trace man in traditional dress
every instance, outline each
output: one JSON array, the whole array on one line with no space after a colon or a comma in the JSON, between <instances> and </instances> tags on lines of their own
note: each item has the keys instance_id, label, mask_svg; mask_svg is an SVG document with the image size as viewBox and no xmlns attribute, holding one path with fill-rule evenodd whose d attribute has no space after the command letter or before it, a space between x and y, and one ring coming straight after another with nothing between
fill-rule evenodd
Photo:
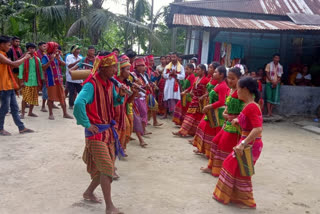
<instances>
[{"instance_id":1,"label":"man in traditional dress","mask_svg":"<svg viewBox=\"0 0 320 214\"><path fill-rule=\"evenodd\" d=\"M20 134L29 133L33 132L32 130L25 128L24 124L21 121L19 114L19 108L16 99L15 90L18 90L18 85L15 80L13 73L11 70L11 66L13 67L17 67L23 63L23 62L31 57L28 53L23 57L15 61L11 61L7 56L6 52L8 52L11 46L10 41L10 37L4 36L0 36L0 100L1 98L0 107L0 136L7 136L12 135L8 131L4 130L4 123L6 115L8 112L10 107L12 117L16 125L19 129Z\"/></svg>"},{"instance_id":2,"label":"man in traditional dress","mask_svg":"<svg viewBox=\"0 0 320 214\"><path fill-rule=\"evenodd\" d=\"M38 106L38 92L42 89L43 75L41 62L39 58L35 55L36 51L36 45L32 43L27 43L26 46L27 51L31 56L32 58L26 60L24 63L19 66L19 75L18 77L20 81L20 86L22 89L22 94L23 98L22 100L21 119L24 119L26 105L29 104L29 111L28 116L33 117L38 117L37 115L32 112L35 105Z\"/></svg>"},{"instance_id":3,"label":"man in traditional dress","mask_svg":"<svg viewBox=\"0 0 320 214\"><path fill-rule=\"evenodd\" d=\"M42 106L40 111L45 112L47 112L47 110L45 106L48 99L48 95L47 88L46 84L43 84L42 89ZM40 60L41 62L42 57L46 54L47 46L48 45L44 42L39 42L38 45L38 51L36 52L37 56Z\"/></svg>"},{"instance_id":4,"label":"man in traditional dress","mask_svg":"<svg viewBox=\"0 0 320 214\"><path fill-rule=\"evenodd\" d=\"M114 119L115 118L114 107L123 103L124 99L124 93L120 90L119 94L116 92L115 85L110 81L117 69L117 58L114 53L102 52L98 57L97 55L90 77L86 80L84 85L75 102L74 111L74 115L77 120L77 124L81 125L85 127L86 145L85 151L83 157L84 162L87 164L87 171L90 173L92 180L89 186L83 195L84 198L93 202L101 203L101 201L95 196L94 191L99 184L101 185L105 201L107 214L117 214L121 212L114 206L111 197L111 185L115 169L114 163L116 155L124 155L114 125L116 125Z\"/></svg>"},{"instance_id":5,"label":"man in traditional dress","mask_svg":"<svg viewBox=\"0 0 320 214\"><path fill-rule=\"evenodd\" d=\"M63 78L61 70L61 66L65 66L66 64L62 59L58 44L54 42L47 42L47 55L44 55L41 60L42 62L42 68L45 73L46 80L48 92L49 119L54 121L53 110L53 106L55 101L60 102L63 112L63 117L69 119L73 119L73 117L67 113L65 101L65 95L63 85Z\"/></svg>"},{"instance_id":6,"label":"man in traditional dress","mask_svg":"<svg viewBox=\"0 0 320 214\"><path fill-rule=\"evenodd\" d=\"M76 94L76 93L80 93L82 87L81 83L82 85L83 80L72 80L72 78L69 70L76 65L81 61L82 57L79 55L81 50L79 46L78 45L74 45L71 49L71 54L69 54L66 58L66 77L67 85L66 83L69 93L69 109L73 109L74 102Z\"/></svg>"},{"instance_id":7,"label":"man in traditional dress","mask_svg":"<svg viewBox=\"0 0 320 214\"><path fill-rule=\"evenodd\" d=\"M9 51L8 50L7 55L11 61L15 61L19 59L20 59L23 54L23 53L20 47L20 38L19 38L15 36L11 38L11 47ZM18 74L19 76L19 68L13 68L13 73L15 80L19 87L18 89L20 88L19 83Z\"/></svg>"},{"instance_id":8,"label":"man in traditional dress","mask_svg":"<svg viewBox=\"0 0 320 214\"><path fill-rule=\"evenodd\" d=\"M272 116L272 113L274 105L279 105L280 103L280 87L281 77L283 73L283 68L281 64L279 63L280 61L280 55L278 54L274 54L273 57L273 61L268 64L267 65L265 69L267 75L266 82L266 100L267 104L268 116Z\"/></svg>"},{"instance_id":9,"label":"man in traditional dress","mask_svg":"<svg viewBox=\"0 0 320 214\"><path fill-rule=\"evenodd\" d=\"M163 77L166 79L164 91L164 101L169 112L172 113L174 110L175 106L180 99L181 99L179 81L184 79L185 77L185 73L184 68L178 61L178 57L177 53L173 53L171 56L171 61L166 67L163 73Z\"/></svg>"},{"instance_id":10,"label":"man in traditional dress","mask_svg":"<svg viewBox=\"0 0 320 214\"><path fill-rule=\"evenodd\" d=\"M87 56L82 58L80 61L80 62L70 69L71 71L73 70L77 70L78 68L83 69L91 69L91 67L87 65L91 65L93 66L95 59L95 51L96 51L94 46L90 46L88 47Z\"/></svg>"}]
</instances>

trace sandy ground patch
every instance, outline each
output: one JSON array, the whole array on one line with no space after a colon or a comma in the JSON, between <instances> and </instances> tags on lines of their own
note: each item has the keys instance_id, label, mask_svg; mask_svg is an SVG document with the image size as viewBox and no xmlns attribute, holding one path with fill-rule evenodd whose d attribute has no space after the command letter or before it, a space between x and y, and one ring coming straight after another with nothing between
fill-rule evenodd
<instances>
[{"instance_id":1,"label":"sandy ground patch","mask_svg":"<svg viewBox=\"0 0 320 214\"><path fill-rule=\"evenodd\" d=\"M222 205L211 199L217 179L209 175L200 173L200 167L207 165L207 159L192 153L193 147L184 139L173 137L171 131L178 129L167 119L161 128L149 128L153 135L145 139L149 146L146 150L139 147L137 141L131 141L128 147L129 157L125 160L116 162L121 179L113 183L113 196L115 204L128 214L195 214L218 213L276 213L281 214L288 213L320 213L320 136L305 131L290 123L265 124L263 135L264 148L256 166L256 174L253 178L254 196L257 203L257 210L241 210L235 207ZM87 213L98 214L104 213L104 205L96 205L82 201L82 194L89 182L89 176L81 159L84 146L83 128L77 126L75 120L62 119L61 110L55 110L56 120L52 121L47 120L48 115L39 111L39 106L34 111L41 117L37 118L26 117L24 121L28 127L35 129L37 133L26 135L19 135L10 115L6 117L5 128L14 134L10 137L0 137L0 214L7 214L75 214L83 214ZM103 197L99 187L97 192L98 196Z\"/></svg>"}]
</instances>

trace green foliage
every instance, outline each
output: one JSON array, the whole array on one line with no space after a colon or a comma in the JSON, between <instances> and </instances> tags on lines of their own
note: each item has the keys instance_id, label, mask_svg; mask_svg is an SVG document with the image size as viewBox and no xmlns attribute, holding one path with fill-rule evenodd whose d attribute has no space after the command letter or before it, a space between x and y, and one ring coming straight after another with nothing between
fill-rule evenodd
<instances>
[{"instance_id":1,"label":"green foliage","mask_svg":"<svg viewBox=\"0 0 320 214\"><path fill-rule=\"evenodd\" d=\"M151 9L150 0L127 0L127 16L123 15L115 14L108 10L102 8L102 4L107 1L118 1L116 0L28 0L23 1L15 0L0 0L0 28L2 34L21 36L23 42L28 41L56 41L62 46L63 50L68 51L73 44L78 44L85 48L91 44L95 45L98 50L109 50L116 47L124 51L129 48L133 48L141 54L148 54L149 42L153 45L151 52L157 55L161 55L166 54L171 51L171 41L172 33L165 23L168 18L169 8L162 8L154 13L151 22ZM182 29L178 31L177 46L178 51L182 52L184 47L184 39L185 33Z\"/></svg>"}]
</instances>

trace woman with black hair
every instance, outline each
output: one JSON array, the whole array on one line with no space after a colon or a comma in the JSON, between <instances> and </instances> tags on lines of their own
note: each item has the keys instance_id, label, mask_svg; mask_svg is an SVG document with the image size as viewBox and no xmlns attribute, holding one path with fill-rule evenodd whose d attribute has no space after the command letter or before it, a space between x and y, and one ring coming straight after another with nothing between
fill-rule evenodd
<instances>
[{"instance_id":1,"label":"woman with black hair","mask_svg":"<svg viewBox=\"0 0 320 214\"><path fill-rule=\"evenodd\" d=\"M226 66L220 66L215 69L213 75L213 79L217 80L216 81L216 86L210 91L209 95L209 104L204 107L203 113L207 114L207 112L213 109L214 115L211 115L216 118L215 124L211 124L207 115L203 118L199 124L194 140L193 145L198 149L193 151L198 154L201 153L205 154L210 159L210 151L212 140L219 131L220 131L224 121L222 114L225 108L225 101L227 96L229 92L229 89L227 85L225 80L226 76Z\"/></svg>"},{"instance_id":2,"label":"woman with black hair","mask_svg":"<svg viewBox=\"0 0 320 214\"><path fill-rule=\"evenodd\" d=\"M181 126L183 122L184 118L186 114L192 98L191 99L190 92L193 86L195 79L194 72L194 68L193 64L190 63L186 65L185 69L186 79L180 81L181 90L182 90L181 96L181 100L179 100L175 107L172 120L176 125Z\"/></svg>"},{"instance_id":3,"label":"woman with black hair","mask_svg":"<svg viewBox=\"0 0 320 214\"><path fill-rule=\"evenodd\" d=\"M200 169L204 172L209 173L218 178L224 159L233 151L233 147L237 144L241 134L238 129L231 124L232 120L238 116L242 110L244 105L243 101L239 100L237 92L237 83L241 76L240 68L234 67L229 70L227 77L228 86L230 87L230 91L229 95L226 100L226 107L223 113L223 117L225 118L226 122L222 130L213 138L211 148L210 160L207 168Z\"/></svg>"},{"instance_id":4,"label":"woman with black hair","mask_svg":"<svg viewBox=\"0 0 320 214\"><path fill-rule=\"evenodd\" d=\"M192 100L188 109L186 115L179 131L177 132L172 132L173 135L176 135L181 137L185 137L189 135L194 136L196 132L197 127L203 116L201 106L199 103L199 98L205 94L206 92L206 86L210 80L207 77L207 73L205 65L201 64L197 66L197 73L198 75L195 81L192 89L190 93L192 97Z\"/></svg>"},{"instance_id":5,"label":"woman with black hair","mask_svg":"<svg viewBox=\"0 0 320 214\"><path fill-rule=\"evenodd\" d=\"M213 198L222 203L227 204L231 202L237 204L243 208L255 208L256 204L253 198L251 176L242 176L240 173L240 168L234 153L241 156L244 154L244 149L248 146L252 146L252 155L253 163L256 163L260 155L263 145L261 138L262 130L262 121L263 123L262 114L259 106L257 103L260 97L257 81L250 77L246 77L239 80L237 88L238 98L244 102L244 107L239 116L232 120L232 126L240 126L242 131L240 139L237 146L234 147L234 152L228 155L223 164L220 174L219 179L213 194Z\"/></svg>"}]
</instances>

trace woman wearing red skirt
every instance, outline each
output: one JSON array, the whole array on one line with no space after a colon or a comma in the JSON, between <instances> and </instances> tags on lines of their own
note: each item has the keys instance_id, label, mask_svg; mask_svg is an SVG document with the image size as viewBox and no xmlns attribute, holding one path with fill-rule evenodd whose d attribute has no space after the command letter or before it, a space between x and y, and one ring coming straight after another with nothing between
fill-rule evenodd
<instances>
[{"instance_id":1,"label":"woman wearing red skirt","mask_svg":"<svg viewBox=\"0 0 320 214\"><path fill-rule=\"evenodd\" d=\"M195 79L194 72L194 68L193 64L190 63L186 65L185 71L186 75L186 79L181 81L180 80L181 86L181 90L183 91L181 94L181 100L179 100L175 107L175 108L172 121L177 125L181 125L187 112L189 106L191 102L191 100L188 100L191 98L190 93L191 90L193 86Z\"/></svg>"},{"instance_id":2,"label":"woman wearing red skirt","mask_svg":"<svg viewBox=\"0 0 320 214\"><path fill-rule=\"evenodd\" d=\"M233 147L236 146L240 138L239 128L234 127L231 123L233 119L238 117L238 116L242 110L244 105L242 101L238 99L237 88L237 83L241 75L240 68L235 67L230 69L228 73L227 79L229 87L231 88L230 93L226 101L226 108L223 114L226 119L226 122L224 127L216 136L213 140L211 150L211 155L208 167L204 172L208 172L217 178L220 174L221 167L223 162L228 155L233 151Z\"/></svg>"},{"instance_id":3,"label":"woman wearing red skirt","mask_svg":"<svg viewBox=\"0 0 320 214\"><path fill-rule=\"evenodd\" d=\"M188 109L187 113L180 129L178 132L173 132L172 134L177 136L184 137L189 136L187 135L193 136L195 135L197 127L203 115L201 108L199 104L199 98L205 94L206 92L206 86L210 80L207 78L206 69L205 65L201 64L197 66L197 73L198 75L191 91L192 100Z\"/></svg>"},{"instance_id":4,"label":"woman wearing red skirt","mask_svg":"<svg viewBox=\"0 0 320 214\"><path fill-rule=\"evenodd\" d=\"M193 152L198 153L204 153L209 159L211 144L212 140L216 134L220 131L221 127L224 123L224 119L222 115L224 108L226 97L229 91L229 89L225 81L226 73L226 69L224 66L220 66L215 69L213 74L213 78L217 83L215 87L210 91L209 96L209 104L207 108L211 108L215 109L218 113L217 123L213 127L210 123L207 116L203 117L197 128L196 134L194 138L193 145L198 148Z\"/></svg>"},{"instance_id":5,"label":"woman wearing red skirt","mask_svg":"<svg viewBox=\"0 0 320 214\"><path fill-rule=\"evenodd\" d=\"M255 208L256 206L253 196L251 176L242 176L240 173L240 169L235 154L239 155L243 155L244 148L247 146L252 146L252 154L253 162L256 163L262 150L263 144L261 138L262 130L262 121L263 123L262 114L259 106L257 103L260 97L257 81L249 77L247 77L238 81L238 98L244 102L244 107L238 118L232 120L232 125L236 126L240 125L242 131L240 139L237 146L234 147L234 152L228 155L223 164L220 174L219 179L213 194L213 198L222 203L227 204L231 202L237 204L242 208Z\"/></svg>"}]
</instances>

